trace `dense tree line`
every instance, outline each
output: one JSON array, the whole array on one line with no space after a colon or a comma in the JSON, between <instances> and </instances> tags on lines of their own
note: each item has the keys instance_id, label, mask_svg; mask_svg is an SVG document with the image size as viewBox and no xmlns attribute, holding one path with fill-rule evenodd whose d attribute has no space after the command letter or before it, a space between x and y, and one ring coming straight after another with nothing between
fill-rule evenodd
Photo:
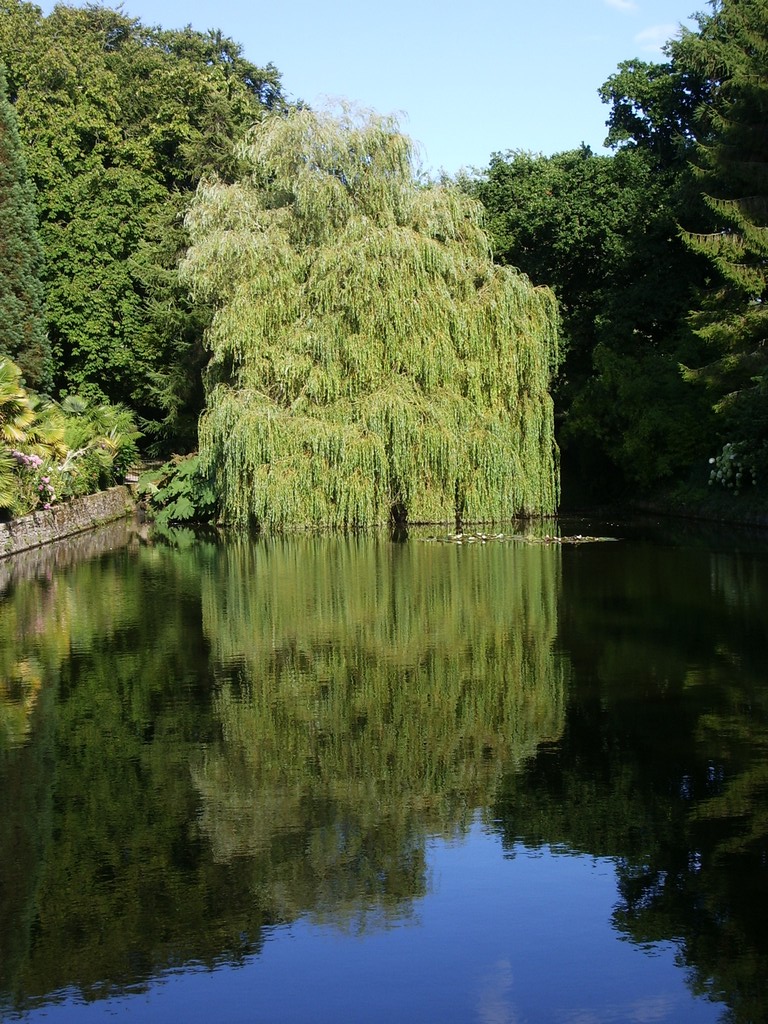
<instances>
[{"instance_id":1,"label":"dense tree line","mask_svg":"<svg viewBox=\"0 0 768 1024\"><path fill-rule=\"evenodd\" d=\"M698 31L686 31L666 45L664 64L626 60L599 91L609 107L607 143L617 151L612 157L596 157L588 148L546 157L517 152L495 154L486 173L464 184L487 204L497 257L553 287L560 300L566 357L557 395L564 463L587 494L651 491L676 481L694 485L709 476L737 490L762 479L768 464L768 417L766 401L765 257L768 198L764 126L768 107L766 68L768 5L762 0L713 0L711 14L698 15Z\"/></svg>"},{"instance_id":2,"label":"dense tree line","mask_svg":"<svg viewBox=\"0 0 768 1024\"><path fill-rule=\"evenodd\" d=\"M131 413L123 407L102 404L94 406L81 396L70 395L61 404L40 393L52 385L53 360L45 323L41 271L43 255L37 228L37 213L20 140L14 107L8 101L3 65L0 61L0 301L0 518L7 519L41 508L50 509L58 500L91 492L114 483L137 456L137 434Z\"/></svg>"},{"instance_id":3,"label":"dense tree line","mask_svg":"<svg viewBox=\"0 0 768 1024\"><path fill-rule=\"evenodd\" d=\"M703 253L719 273L695 309L694 325L698 335L708 343L709 357L704 365L688 368L685 376L705 385L724 424L726 444L716 466L719 479L737 491L748 483L765 483L768 466L768 272L768 137L768 2L764 0L721 0L711 18L701 20L700 34L689 34L669 49L675 63L693 68L709 82L711 101L699 114L693 166L713 222L707 233L688 230L683 237L691 249Z\"/></svg>"},{"instance_id":4,"label":"dense tree line","mask_svg":"<svg viewBox=\"0 0 768 1024\"><path fill-rule=\"evenodd\" d=\"M604 494L628 485L636 490L675 476L698 460L705 463L711 432L705 399L685 384L679 369L680 361L697 362L702 346L687 323L691 285L704 282L706 262L695 258L679 239L675 221L684 202L684 164L659 170L644 152L627 149L614 156L597 156L587 148L546 157L519 152L495 155L485 177L469 185L487 206L497 259L521 268L536 282L550 281L560 302L565 361L557 384L559 439L564 455L566 490L576 477L583 482L583 494Z\"/></svg>"},{"instance_id":5,"label":"dense tree line","mask_svg":"<svg viewBox=\"0 0 768 1024\"><path fill-rule=\"evenodd\" d=\"M80 8L57 5L49 16L22 0L1 0L0 5L0 57L7 63L9 88L36 193L46 265L44 273L48 331L54 358L56 391L128 404L138 413L149 438L176 449L194 445L197 416L202 406L201 370L205 361L202 338L211 310L191 302L177 278L176 263L186 244L182 215L203 173L215 173L226 180L236 172L235 142L262 113L282 105L280 79L275 67L257 68L243 57L240 46L219 33L152 29L118 11L92 5Z\"/></svg>"},{"instance_id":6,"label":"dense tree line","mask_svg":"<svg viewBox=\"0 0 768 1024\"><path fill-rule=\"evenodd\" d=\"M566 498L639 495L684 486L691 494L710 482L755 495L768 479L768 416L766 399L765 262L768 222L765 122L768 111L768 0L710 0L710 11L666 46L663 63L626 60L599 90L606 104L610 156L597 156L586 147L545 157L514 150L494 154L486 171L458 183L485 205L496 258L556 292L565 355L554 389ZM240 145L255 122L286 108L277 69L249 64L236 43L218 33L153 28L110 8L57 6L48 17L25 0L0 0L0 50L21 146L6 132L2 144L15 149L17 192L1 181L4 224L15 208L25 253L29 336L24 342L10 328L9 302L3 300L1 352L20 361L28 386L129 405L138 414L148 449L160 453L195 449L199 416L205 405L204 370L216 338L212 309L223 297L198 288L193 297L177 271L190 243L183 221L199 183L212 177L224 185L255 179ZM34 275L42 274L46 311L41 334L41 297ZM333 188L355 185L330 169ZM38 243L30 210L39 214Z\"/></svg>"}]
</instances>

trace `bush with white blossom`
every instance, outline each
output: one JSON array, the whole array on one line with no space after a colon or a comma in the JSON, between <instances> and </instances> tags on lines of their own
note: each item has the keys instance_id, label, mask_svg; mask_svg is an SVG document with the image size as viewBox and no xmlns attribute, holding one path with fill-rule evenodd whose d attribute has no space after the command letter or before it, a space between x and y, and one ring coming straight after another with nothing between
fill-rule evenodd
<instances>
[{"instance_id":1,"label":"bush with white blossom","mask_svg":"<svg viewBox=\"0 0 768 1024\"><path fill-rule=\"evenodd\" d=\"M756 485L758 478L758 465L759 459L754 450L750 449L745 442L737 443L728 442L724 445L720 455L708 459L711 467L709 485L718 484L730 490L737 495L742 487L748 484Z\"/></svg>"}]
</instances>

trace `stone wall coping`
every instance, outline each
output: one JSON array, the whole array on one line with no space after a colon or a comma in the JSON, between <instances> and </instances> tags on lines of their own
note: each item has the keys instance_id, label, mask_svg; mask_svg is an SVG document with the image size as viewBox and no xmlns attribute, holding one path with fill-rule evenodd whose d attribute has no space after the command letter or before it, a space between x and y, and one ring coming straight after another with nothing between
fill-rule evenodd
<instances>
[{"instance_id":1,"label":"stone wall coping","mask_svg":"<svg viewBox=\"0 0 768 1024\"><path fill-rule=\"evenodd\" d=\"M136 513L136 499L130 487L119 485L97 493L77 498L47 510L37 510L25 516L0 525L0 559L74 535Z\"/></svg>"}]
</instances>

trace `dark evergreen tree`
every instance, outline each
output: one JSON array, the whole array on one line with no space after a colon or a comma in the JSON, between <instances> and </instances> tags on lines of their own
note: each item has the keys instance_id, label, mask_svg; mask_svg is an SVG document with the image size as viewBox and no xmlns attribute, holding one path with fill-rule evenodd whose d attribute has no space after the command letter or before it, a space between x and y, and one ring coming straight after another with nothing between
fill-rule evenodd
<instances>
[{"instance_id":1,"label":"dark evergreen tree","mask_svg":"<svg viewBox=\"0 0 768 1024\"><path fill-rule=\"evenodd\" d=\"M693 320L700 334L709 343L711 358L706 364L687 371L688 378L707 384L722 422L722 438L726 443L713 471L714 478L737 489L753 481L764 485L768 464L768 205L768 0L715 0L711 17L700 18L700 32L687 34L671 48L679 64L697 68L710 81L710 100L701 110L698 145L694 160L704 197L714 216L714 228L705 232L689 231L683 236L691 248L708 256L718 273Z\"/></svg>"},{"instance_id":2,"label":"dark evergreen tree","mask_svg":"<svg viewBox=\"0 0 768 1024\"><path fill-rule=\"evenodd\" d=\"M28 176L14 109L8 98L4 65L0 62L0 356L10 356L22 370L28 385L43 391L50 386L52 369L50 347L45 327L43 289L40 277L42 262L42 248L39 240L33 190Z\"/></svg>"}]
</instances>

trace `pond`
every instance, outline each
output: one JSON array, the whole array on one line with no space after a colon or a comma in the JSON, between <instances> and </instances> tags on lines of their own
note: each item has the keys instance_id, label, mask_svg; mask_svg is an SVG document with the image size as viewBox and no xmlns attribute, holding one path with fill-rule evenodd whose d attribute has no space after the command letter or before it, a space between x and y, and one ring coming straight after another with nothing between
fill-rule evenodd
<instances>
[{"instance_id":1,"label":"pond","mask_svg":"<svg viewBox=\"0 0 768 1024\"><path fill-rule=\"evenodd\" d=\"M581 522L560 527L563 534L613 535L613 542L571 544L499 537L484 543L446 543L426 535L207 539L181 533L176 544L153 542L128 523L0 564L0 1019L59 1024L111 1021L297 1024L456 1022L462 1024L765 1021L768 1006L768 534L660 525Z\"/></svg>"}]
</instances>

